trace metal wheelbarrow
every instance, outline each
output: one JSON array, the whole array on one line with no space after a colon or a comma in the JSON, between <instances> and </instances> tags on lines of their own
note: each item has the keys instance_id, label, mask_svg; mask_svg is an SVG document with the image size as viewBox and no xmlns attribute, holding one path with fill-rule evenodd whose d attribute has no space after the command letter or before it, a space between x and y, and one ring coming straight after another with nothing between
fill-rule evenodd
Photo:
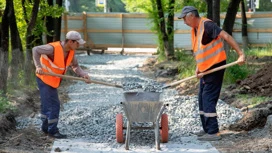
<instances>
[{"instance_id":1,"label":"metal wheelbarrow","mask_svg":"<svg viewBox=\"0 0 272 153\"><path fill-rule=\"evenodd\" d=\"M160 95L160 93L154 92L125 92L124 95L126 101L121 103L123 106L125 114L127 118L127 127L123 127L123 115L121 114L117 114L116 119L116 139L118 143L124 143L123 129L126 129L125 150L129 150L130 134L130 130L133 129L154 129L155 135L155 141L156 149L160 150L160 139L161 137L161 142L165 143L168 142L168 118L167 114L162 114L164 110L167 105L162 102L159 101ZM132 123L152 123L152 127L133 126L132 127ZM159 120L161 121L159 126Z\"/></svg>"}]
</instances>

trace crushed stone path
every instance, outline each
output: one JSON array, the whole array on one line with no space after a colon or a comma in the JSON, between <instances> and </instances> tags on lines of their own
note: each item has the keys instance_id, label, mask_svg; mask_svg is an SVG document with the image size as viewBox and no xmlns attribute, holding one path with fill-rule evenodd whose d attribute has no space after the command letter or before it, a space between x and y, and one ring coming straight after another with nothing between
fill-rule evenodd
<instances>
[{"instance_id":1,"label":"crushed stone path","mask_svg":"<svg viewBox=\"0 0 272 153\"><path fill-rule=\"evenodd\" d=\"M154 130L132 130L130 140L129 151L125 150L125 144L117 143L115 139L115 119L117 113L125 114L120 102L124 101L123 93L123 89L116 88L97 84L86 84L83 82L78 81L67 89L70 100L64 105L60 115L59 128L61 132L67 134L69 138L62 140L55 140L51 151L53 153L59 150L66 153L86 153L84 152L100 153L117 152L115 153L128 152L136 153L159 152L155 149ZM194 152L197 153L201 152L206 153L219 153L209 142L202 142L197 140L196 136L189 133L200 129L200 124L195 110L197 107L197 98L185 96L183 97L177 96L177 92L172 89L165 89L161 94L160 100L170 104L165 111L169 119L169 143L161 143L161 152L169 152L176 153L181 152L190 153ZM77 55L79 62L82 66L86 67L92 79L121 84L125 81L134 80L144 83L150 81L137 68L142 66L143 62L152 55L132 55L128 56L108 54L94 54L90 56L83 54ZM220 106L227 115L222 115L222 125L234 122L235 116L239 118L240 112L225 104L221 100Z\"/></svg>"}]
</instances>

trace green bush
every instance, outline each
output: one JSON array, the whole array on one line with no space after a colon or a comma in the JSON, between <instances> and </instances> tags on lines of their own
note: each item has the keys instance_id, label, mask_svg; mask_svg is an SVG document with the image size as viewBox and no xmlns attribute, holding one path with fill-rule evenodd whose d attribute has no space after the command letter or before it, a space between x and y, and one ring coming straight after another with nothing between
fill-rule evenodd
<instances>
[{"instance_id":1,"label":"green bush","mask_svg":"<svg viewBox=\"0 0 272 153\"><path fill-rule=\"evenodd\" d=\"M175 57L179 62L180 60L179 69L179 77L182 78L191 77L189 76L195 75L195 71L196 65L193 55L188 51L182 50L176 50L175 53Z\"/></svg>"},{"instance_id":2,"label":"green bush","mask_svg":"<svg viewBox=\"0 0 272 153\"><path fill-rule=\"evenodd\" d=\"M1 91L0 94L0 113L5 113L8 109L12 108L11 107L10 103L7 97L3 94L2 93Z\"/></svg>"},{"instance_id":3,"label":"green bush","mask_svg":"<svg viewBox=\"0 0 272 153\"><path fill-rule=\"evenodd\" d=\"M247 64L242 64L244 65L236 65L226 68L224 78L224 85L226 85L234 83L238 80L242 80L244 79L252 72L250 68ZM237 52L231 51L227 53L227 63L230 63L236 61L238 58Z\"/></svg>"}]
</instances>

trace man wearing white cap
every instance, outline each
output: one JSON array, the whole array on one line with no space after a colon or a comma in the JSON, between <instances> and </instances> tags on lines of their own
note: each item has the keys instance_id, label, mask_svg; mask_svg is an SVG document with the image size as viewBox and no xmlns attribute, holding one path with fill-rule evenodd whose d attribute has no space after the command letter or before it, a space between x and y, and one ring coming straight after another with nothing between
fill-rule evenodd
<instances>
[{"instance_id":1,"label":"man wearing white cap","mask_svg":"<svg viewBox=\"0 0 272 153\"><path fill-rule=\"evenodd\" d=\"M60 41L54 42L44 45L37 46L32 49L33 54L33 58L36 69L37 82L40 93L41 105L41 117L42 123L41 128L42 132L49 135L51 137L61 139L66 137L66 135L60 133L57 126L58 124L60 108L60 101L58 95L57 89L61 82L61 78L42 74L45 72L64 75L68 67L71 67L74 72L80 76L86 79L90 79L89 75L81 69L75 56L75 50L81 45L85 43L85 42L81 37L80 33L73 31L69 31L66 35L66 41Z\"/></svg>"},{"instance_id":2,"label":"man wearing white cap","mask_svg":"<svg viewBox=\"0 0 272 153\"><path fill-rule=\"evenodd\" d=\"M202 73L209 70L226 64L227 57L224 49L224 45L223 40L225 40L236 52L239 56L237 60L238 64L243 64L245 61L245 55L236 42L230 35L219 27L212 21L204 17L200 17L196 8L192 6L185 6L182 10L181 15L177 18L185 20L184 23L191 27L192 48L196 62L196 67L195 74L200 80L199 92L198 97L200 118L202 125L203 130L195 133L198 137L198 140L207 141L213 141L221 139L219 132L219 128L218 123L216 109L217 102L219 97L223 81L224 73L224 69L204 76L203 77Z\"/></svg>"}]
</instances>

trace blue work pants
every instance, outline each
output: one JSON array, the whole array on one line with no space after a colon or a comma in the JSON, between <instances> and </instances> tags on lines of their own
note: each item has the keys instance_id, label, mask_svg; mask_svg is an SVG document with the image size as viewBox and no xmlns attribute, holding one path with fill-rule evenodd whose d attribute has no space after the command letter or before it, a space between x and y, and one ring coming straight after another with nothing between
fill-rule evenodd
<instances>
[{"instance_id":1,"label":"blue work pants","mask_svg":"<svg viewBox=\"0 0 272 153\"><path fill-rule=\"evenodd\" d=\"M60 102L59 100L57 88L54 88L44 83L41 79L37 77L36 79L40 93L41 107L41 115L42 125L41 127L42 131L47 132L52 135L58 132L58 128L57 127L59 118L60 108Z\"/></svg>"},{"instance_id":2,"label":"blue work pants","mask_svg":"<svg viewBox=\"0 0 272 153\"><path fill-rule=\"evenodd\" d=\"M224 73L225 69L203 76L204 77L200 79L200 85L198 99L199 103L199 107L200 117L203 129L206 133L210 134L214 134L219 132L219 128L218 123L216 109L217 102L219 98L222 85L223 81ZM210 68L211 69L226 64L226 60Z\"/></svg>"}]
</instances>

